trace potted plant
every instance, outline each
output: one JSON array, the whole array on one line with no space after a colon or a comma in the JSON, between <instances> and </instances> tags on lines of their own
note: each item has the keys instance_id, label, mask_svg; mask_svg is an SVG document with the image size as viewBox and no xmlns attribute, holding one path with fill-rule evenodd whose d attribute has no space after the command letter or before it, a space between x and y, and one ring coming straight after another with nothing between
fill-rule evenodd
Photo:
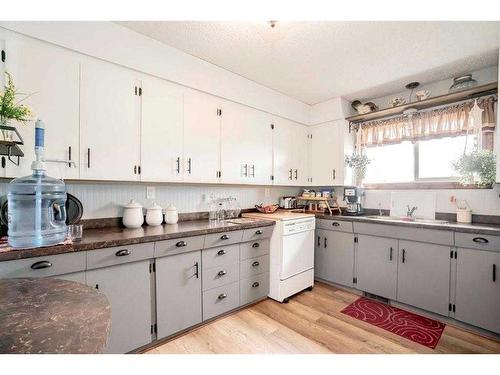
<instances>
[{"instance_id":1,"label":"potted plant","mask_svg":"<svg viewBox=\"0 0 500 375\"><path fill-rule=\"evenodd\" d=\"M12 120L25 123L31 120L32 113L30 108L20 103L30 96L25 94L20 93L17 91L10 73L5 72L6 79L7 81L3 92L0 91L0 126L9 126ZM2 132L3 140L11 140L11 133L8 129L2 128ZM19 95L24 97L22 99L18 99Z\"/></svg>"},{"instance_id":2,"label":"potted plant","mask_svg":"<svg viewBox=\"0 0 500 375\"><path fill-rule=\"evenodd\" d=\"M363 180L366 174L366 170L371 161L365 154L355 152L350 155L345 155L345 164L349 167L353 169L355 180L355 186L361 186Z\"/></svg>"},{"instance_id":3,"label":"potted plant","mask_svg":"<svg viewBox=\"0 0 500 375\"><path fill-rule=\"evenodd\" d=\"M490 187L496 182L496 158L494 153L489 150L477 150L467 154L464 154L454 162L452 164L453 168L460 174L460 181L463 185L470 184L474 184L480 187Z\"/></svg>"}]
</instances>

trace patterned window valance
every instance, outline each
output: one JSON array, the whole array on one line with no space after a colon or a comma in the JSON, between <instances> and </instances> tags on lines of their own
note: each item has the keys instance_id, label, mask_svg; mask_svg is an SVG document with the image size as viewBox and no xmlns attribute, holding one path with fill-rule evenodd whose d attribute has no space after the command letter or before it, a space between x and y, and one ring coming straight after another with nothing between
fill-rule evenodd
<instances>
[{"instance_id":1,"label":"patterned window valance","mask_svg":"<svg viewBox=\"0 0 500 375\"><path fill-rule=\"evenodd\" d=\"M495 110L496 96L491 96L486 98L477 99L477 105L482 111L480 124L477 124L477 115L473 109L476 101L474 100L458 104L405 116L400 116L384 120L378 120L362 123L358 132L358 146L366 147L398 143L405 141L412 141L468 134L480 129L484 134L493 132L496 122Z\"/></svg>"}]
</instances>

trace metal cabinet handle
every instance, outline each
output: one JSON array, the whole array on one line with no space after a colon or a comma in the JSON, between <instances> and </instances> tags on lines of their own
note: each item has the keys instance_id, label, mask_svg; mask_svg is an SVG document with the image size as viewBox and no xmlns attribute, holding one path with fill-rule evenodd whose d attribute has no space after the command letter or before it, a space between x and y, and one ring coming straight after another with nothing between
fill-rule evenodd
<instances>
[{"instance_id":1,"label":"metal cabinet handle","mask_svg":"<svg viewBox=\"0 0 500 375\"><path fill-rule=\"evenodd\" d=\"M321 245L321 238L319 235L317 238L317 247L320 247Z\"/></svg>"},{"instance_id":2,"label":"metal cabinet handle","mask_svg":"<svg viewBox=\"0 0 500 375\"><path fill-rule=\"evenodd\" d=\"M332 171L332 175L334 181L336 178L336 170L334 169Z\"/></svg>"},{"instance_id":3,"label":"metal cabinet handle","mask_svg":"<svg viewBox=\"0 0 500 375\"><path fill-rule=\"evenodd\" d=\"M253 243L252 246L253 248L257 248L261 246L260 245L259 243Z\"/></svg>"},{"instance_id":4,"label":"metal cabinet handle","mask_svg":"<svg viewBox=\"0 0 500 375\"><path fill-rule=\"evenodd\" d=\"M255 261L252 263L252 267L256 267L260 265L261 264L257 261Z\"/></svg>"},{"instance_id":5,"label":"metal cabinet handle","mask_svg":"<svg viewBox=\"0 0 500 375\"><path fill-rule=\"evenodd\" d=\"M180 174L180 157L177 157L176 162L176 173L179 174Z\"/></svg>"},{"instance_id":6,"label":"metal cabinet handle","mask_svg":"<svg viewBox=\"0 0 500 375\"><path fill-rule=\"evenodd\" d=\"M289 169L289 180L293 180L292 179L293 170L291 169Z\"/></svg>"},{"instance_id":7,"label":"metal cabinet handle","mask_svg":"<svg viewBox=\"0 0 500 375\"><path fill-rule=\"evenodd\" d=\"M475 237L474 239L473 237L473 242L484 244L488 243L489 242L488 239L481 237Z\"/></svg>"},{"instance_id":8,"label":"metal cabinet handle","mask_svg":"<svg viewBox=\"0 0 500 375\"><path fill-rule=\"evenodd\" d=\"M137 174L137 165L134 165L134 174Z\"/></svg>"},{"instance_id":9,"label":"metal cabinet handle","mask_svg":"<svg viewBox=\"0 0 500 375\"><path fill-rule=\"evenodd\" d=\"M226 254L226 251L224 250L219 250L217 253L218 256L221 256Z\"/></svg>"},{"instance_id":10,"label":"metal cabinet handle","mask_svg":"<svg viewBox=\"0 0 500 375\"><path fill-rule=\"evenodd\" d=\"M224 299L228 296L224 293L221 293L217 298L220 300Z\"/></svg>"},{"instance_id":11,"label":"metal cabinet handle","mask_svg":"<svg viewBox=\"0 0 500 375\"><path fill-rule=\"evenodd\" d=\"M298 180L298 171L296 168L294 173L295 175L295 180Z\"/></svg>"},{"instance_id":12,"label":"metal cabinet handle","mask_svg":"<svg viewBox=\"0 0 500 375\"><path fill-rule=\"evenodd\" d=\"M229 236L225 234L221 236L220 239L223 240L228 240L229 238Z\"/></svg>"},{"instance_id":13,"label":"metal cabinet handle","mask_svg":"<svg viewBox=\"0 0 500 375\"><path fill-rule=\"evenodd\" d=\"M198 280L199 277L199 264L197 261L194 266L195 268L195 275Z\"/></svg>"},{"instance_id":14,"label":"metal cabinet handle","mask_svg":"<svg viewBox=\"0 0 500 375\"><path fill-rule=\"evenodd\" d=\"M389 260L392 261L393 259L393 249L391 246L390 249Z\"/></svg>"},{"instance_id":15,"label":"metal cabinet handle","mask_svg":"<svg viewBox=\"0 0 500 375\"><path fill-rule=\"evenodd\" d=\"M251 172L250 177L254 178L255 176L255 165L253 164L249 167L251 167Z\"/></svg>"},{"instance_id":16,"label":"metal cabinet handle","mask_svg":"<svg viewBox=\"0 0 500 375\"><path fill-rule=\"evenodd\" d=\"M50 268L52 265L52 263L48 261L38 261L40 262L35 262L35 263L31 265L31 269L37 270L39 269Z\"/></svg>"},{"instance_id":17,"label":"metal cabinet handle","mask_svg":"<svg viewBox=\"0 0 500 375\"><path fill-rule=\"evenodd\" d=\"M176 243L176 247L183 247L187 246L187 243L184 241L180 241Z\"/></svg>"},{"instance_id":18,"label":"metal cabinet handle","mask_svg":"<svg viewBox=\"0 0 500 375\"><path fill-rule=\"evenodd\" d=\"M131 254L131 252L127 249L123 249L118 251L114 254L117 256L127 256Z\"/></svg>"},{"instance_id":19,"label":"metal cabinet handle","mask_svg":"<svg viewBox=\"0 0 500 375\"><path fill-rule=\"evenodd\" d=\"M493 264L492 271L492 281L495 282L496 282L496 264Z\"/></svg>"},{"instance_id":20,"label":"metal cabinet handle","mask_svg":"<svg viewBox=\"0 0 500 375\"><path fill-rule=\"evenodd\" d=\"M262 230L258 230L254 233L257 235L262 235L263 234Z\"/></svg>"},{"instance_id":21,"label":"metal cabinet handle","mask_svg":"<svg viewBox=\"0 0 500 375\"><path fill-rule=\"evenodd\" d=\"M188 158L188 168L187 170L189 174L191 174L192 168L192 159L190 158Z\"/></svg>"},{"instance_id":22,"label":"metal cabinet handle","mask_svg":"<svg viewBox=\"0 0 500 375\"><path fill-rule=\"evenodd\" d=\"M220 278L221 277L227 274L228 273L224 270L219 271L217 274Z\"/></svg>"},{"instance_id":23,"label":"metal cabinet handle","mask_svg":"<svg viewBox=\"0 0 500 375\"><path fill-rule=\"evenodd\" d=\"M254 282L252 285L253 288L255 288L259 286L261 284L258 282Z\"/></svg>"},{"instance_id":24,"label":"metal cabinet handle","mask_svg":"<svg viewBox=\"0 0 500 375\"><path fill-rule=\"evenodd\" d=\"M87 167L90 168L91 166L91 151L89 147L87 150Z\"/></svg>"},{"instance_id":25,"label":"metal cabinet handle","mask_svg":"<svg viewBox=\"0 0 500 375\"><path fill-rule=\"evenodd\" d=\"M332 225L333 226L337 227L340 226L340 223L336 222L333 222Z\"/></svg>"},{"instance_id":26,"label":"metal cabinet handle","mask_svg":"<svg viewBox=\"0 0 500 375\"><path fill-rule=\"evenodd\" d=\"M72 162L71 164L72 158L72 148L70 145L68 148L68 160L71 162L67 164L69 165L67 166L72 167Z\"/></svg>"},{"instance_id":27,"label":"metal cabinet handle","mask_svg":"<svg viewBox=\"0 0 500 375\"><path fill-rule=\"evenodd\" d=\"M241 174L243 175L241 176L248 177L248 164L244 164L244 166L242 163L242 169L245 171Z\"/></svg>"},{"instance_id":28,"label":"metal cabinet handle","mask_svg":"<svg viewBox=\"0 0 500 375\"><path fill-rule=\"evenodd\" d=\"M405 263L406 259L405 255L406 253L405 249L402 249L402 263Z\"/></svg>"},{"instance_id":29,"label":"metal cabinet handle","mask_svg":"<svg viewBox=\"0 0 500 375\"><path fill-rule=\"evenodd\" d=\"M325 236L324 241L324 248L327 248L327 239Z\"/></svg>"}]
</instances>

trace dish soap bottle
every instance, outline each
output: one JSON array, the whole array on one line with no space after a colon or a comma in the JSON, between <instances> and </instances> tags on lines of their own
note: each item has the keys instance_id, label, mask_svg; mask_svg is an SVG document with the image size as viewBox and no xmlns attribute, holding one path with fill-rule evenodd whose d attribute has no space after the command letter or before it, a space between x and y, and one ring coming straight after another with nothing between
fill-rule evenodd
<instances>
[{"instance_id":1,"label":"dish soap bottle","mask_svg":"<svg viewBox=\"0 0 500 375\"><path fill-rule=\"evenodd\" d=\"M63 181L47 176L44 160L44 123L38 119L35 126L35 159L31 165L32 175L14 179L8 184L8 244L14 248L38 247L54 245L63 242L67 236L66 215L66 187Z\"/></svg>"}]
</instances>

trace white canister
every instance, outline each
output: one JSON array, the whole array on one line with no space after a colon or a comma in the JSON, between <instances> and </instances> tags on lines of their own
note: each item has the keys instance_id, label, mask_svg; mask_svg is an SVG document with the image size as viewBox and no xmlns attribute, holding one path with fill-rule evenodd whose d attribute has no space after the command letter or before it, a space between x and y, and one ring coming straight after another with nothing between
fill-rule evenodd
<instances>
[{"instance_id":1,"label":"white canister","mask_svg":"<svg viewBox=\"0 0 500 375\"><path fill-rule=\"evenodd\" d=\"M171 204L166 208L165 219L166 224L176 224L178 221L178 212L176 208L176 207Z\"/></svg>"},{"instance_id":2,"label":"white canister","mask_svg":"<svg viewBox=\"0 0 500 375\"><path fill-rule=\"evenodd\" d=\"M128 228L140 228L144 221L143 210L142 208L143 206L132 199L129 203L122 207L124 208L122 221L124 226Z\"/></svg>"},{"instance_id":3,"label":"white canister","mask_svg":"<svg viewBox=\"0 0 500 375\"><path fill-rule=\"evenodd\" d=\"M470 208L457 208L457 222L460 223L471 223L472 221L472 212Z\"/></svg>"},{"instance_id":4,"label":"white canister","mask_svg":"<svg viewBox=\"0 0 500 375\"><path fill-rule=\"evenodd\" d=\"M146 215L146 223L150 226L158 226L162 224L163 220L162 206L157 205L155 202L151 207L147 208Z\"/></svg>"}]
</instances>

